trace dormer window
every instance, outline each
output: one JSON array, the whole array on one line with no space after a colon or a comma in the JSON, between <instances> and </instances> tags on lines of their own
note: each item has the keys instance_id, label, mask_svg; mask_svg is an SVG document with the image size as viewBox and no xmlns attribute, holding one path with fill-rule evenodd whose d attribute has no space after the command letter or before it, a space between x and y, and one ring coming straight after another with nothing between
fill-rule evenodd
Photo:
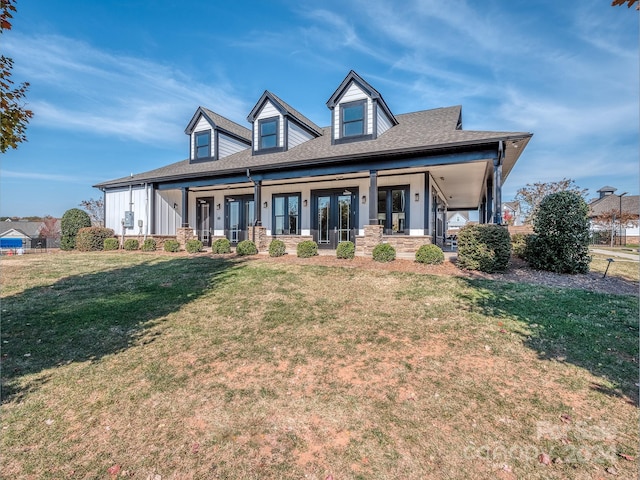
<instances>
[{"instance_id":1,"label":"dormer window","mask_svg":"<svg viewBox=\"0 0 640 480\"><path fill-rule=\"evenodd\" d=\"M278 147L278 129L279 117L264 119L259 120L259 150L274 148Z\"/></svg>"},{"instance_id":2,"label":"dormer window","mask_svg":"<svg viewBox=\"0 0 640 480\"><path fill-rule=\"evenodd\" d=\"M195 158L199 159L211 157L211 132L210 130L202 132L196 132L194 136L195 138Z\"/></svg>"},{"instance_id":3,"label":"dormer window","mask_svg":"<svg viewBox=\"0 0 640 480\"><path fill-rule=\"evenodd\" d=\"M348 137L365 135L364 126L366 100L341 105L342 137Z\"/></svg>"}]
</instances>

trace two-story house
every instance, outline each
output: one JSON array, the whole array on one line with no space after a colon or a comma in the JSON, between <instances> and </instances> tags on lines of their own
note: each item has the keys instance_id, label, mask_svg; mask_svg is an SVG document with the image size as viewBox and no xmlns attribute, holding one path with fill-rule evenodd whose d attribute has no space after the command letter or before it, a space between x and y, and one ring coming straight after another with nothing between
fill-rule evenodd
<instances>
[{"instance_id":1,"label":"two-story house","mask_svg":"<svg viewBox=\"0 0 640 480\"><path fill-rule=\"evenodd\" d=\"M340 241L354 241L359 252L368 253L375 244L386 241L403 251L414 251L424 243L442 243L445 237L447 210L477 210L480 223L501 223L501 186L532 137L530 132L463 131L461 106L454 106L395 115L379 92L355 72L351 70L327 100L327 126L320 127L273 93L265 91L247 117L248 127L241 126L203 107L198 108L185 131L189 139L189 158L154 170L97 184L104 193L106 226L126 235L195 235L208 246L213 239L225 237L235 244L244 239L251 239L264 249L272 238L282 239L292 250L299 241L313 239L322 248L335 248Z\"/></svg>"}]
</instances>

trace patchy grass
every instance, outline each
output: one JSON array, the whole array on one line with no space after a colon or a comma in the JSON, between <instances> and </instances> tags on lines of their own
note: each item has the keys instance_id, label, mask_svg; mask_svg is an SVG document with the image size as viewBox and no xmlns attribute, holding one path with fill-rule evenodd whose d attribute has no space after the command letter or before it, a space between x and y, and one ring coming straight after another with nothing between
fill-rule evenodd
<instances>
[{"instance_id":1,"label":"patchy grass","mask_svg":"<svg viewBox=\"0 0 640 480\"><path fill-rule=\"evenodd\" d=\"M622 479L637 474L638 298L490 281L268 262L258 259L239 261L208 256L159 256L136 253L86 253L2 259L2 363L3 399L0 467L5 478L109 478L108 468L119 466L119 476L178 478L348 478L601 478L614 469ZM544 453L556 462L544 466L537 458Z\"/></svg>"},{"instance_id":2,"label":"patchy grass","mask_svg":"<svg viewBox=\"0 0 640 480\"><path fill-rule=\"evenodd\" d=\"M611 263L607 272L607 277L619 277L628 280L637 282L640 281L640 263L637 261L629 260L619 257L614 257L595 253L591 253L592 259L590 266L590 270L594 272L604 273L609 263L606 258L614 258L614 262Z\"/></svg>"}]
</instances>

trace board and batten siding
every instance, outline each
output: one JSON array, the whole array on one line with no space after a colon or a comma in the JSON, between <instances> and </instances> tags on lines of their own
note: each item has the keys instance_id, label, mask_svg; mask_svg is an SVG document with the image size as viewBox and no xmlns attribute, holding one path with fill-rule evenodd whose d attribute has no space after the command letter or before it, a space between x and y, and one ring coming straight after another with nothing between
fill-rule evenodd
<instances>
[{"instance_id":1,"label":"board and batten siding","mask_svg":"<svg viewBox=\"0 0 640 480\"><path fill-rule=\"evenodd\" d=\"M126 235L136 234L139 232L138 221L143 220L143 234L147 231L149 200L147 193L143 186L136 186L130 190L127 188L105 191L105 227L113 229L116 235L122 235L122 222L126 211L134 211L134 228L126 228Z\"/></svg>"},{"instance_id":2,"label":"board and batten siding","mask_svg":"<svg viewBox=\"0 0 640 480\"><path fill-rule=\"evenodd\" d=\"M271 102L272 101L267 100L267 101L254 121L254 139L253 143L254 147L254 150L258 150L259 146L259 120L268 118L279 117L279 124L278 141L277 146L280 147L283 145L284 127L283 117L276 108Z\"/></svg>"},{"instance_id":3,"label":"board and batten siding","mask_svg":"<svg viewBox=\"0 0 640 480\"><path fill-rule=\"evenodd\" d=\"M379 106L377 109L377 136L380 136L392 126L391 122L387 116L382 110Z\"/></svg>"},{"instance_id":4,"label":"board and batten siding","mask_svg":"<svg viewBox=\"0 0 640 480\"><path fill-rule=\"evenodd\" d=\"M218 139L218 158L223 158L225 157L246 149L249 148L249 145L229 136L219 132Z\"/></svg>"},{"instance_id":5,"label":"board and batten siding","mask_svg":"<svg viewBox=\"0 0 640 480\"><path fill-rule=\"evenodd\" d=\"M290 149L305 142L314 138L311 134L293 122L289 121L288 124L288 143L287 148Z\"/></svg>"},{"instance_id":6,"label":"board and batten siding","mask_svg":"<svg viewBox=\"0 0 640 480\"><path fill-rule=\"evenodd\" d=\"M156 191L154 206L155 226L155 230L154 234L161 235L175 235L178 227L182 224L181 211L182 193L178 190L164 190L162 191ZM174 204L178 205L174 210Z\"/></svg>"},{"instance_id":7,"label":"board and batten siding","mask_svg":"<svg viewBox=\"0 0 640 480\"><path fill-rule=\"evenodd\" d=\"M354 83L351 84L334 108L334 138L341 138L340 123L340 104L366 99L367 100L366 107L366 129L365 134L373 134L373 128L372 102L369 96Z\"/></svg>"},{"instance_id":8,"label":"board and batten siding","mask_svg":"<svg viewBox=\"0 0 640 480\"><path fill-rule=\"evenodd\" d=\"M201 115L199 120L196 125L191 135L191 141L190 158L193 159L195 158L195 133L209 130L211 133L211 155L215 151L214 144L215 140L213 132L213 126Z\"/></svg>"}]
</instances>

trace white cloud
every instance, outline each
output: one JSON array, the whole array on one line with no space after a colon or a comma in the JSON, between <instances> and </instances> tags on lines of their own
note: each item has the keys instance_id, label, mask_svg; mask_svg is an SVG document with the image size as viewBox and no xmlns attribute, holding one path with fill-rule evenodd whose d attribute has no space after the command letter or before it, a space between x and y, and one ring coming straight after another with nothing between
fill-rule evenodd
<instances>
[{"instance_id":1,"label":"white cloud","mask_svg":"<svg viewBox=\"0 0 640 480\"><path fill-rule=\"evenodd\" d=\"M99 50L83 42L60 36L29 36L14 34L3 43L10 55L21 60L15 64L16 71L31 82L30 106L36 113L32 123L58 129L89 132L105 136L114 135L146 143L161 144L182 139L182 131L199 104L205 106L241 123L248 110L247 105L234 94L233 89L220 80L216 86L201 83L170 67L141 58L120 56ZM57 98L56 102L41 100L38 95L39 91L46 92L48 98Z\"/></svg>"},{"instance_id":2,"label":"white cloud","mask_svg":"<svg viewBox=\"0 0 640 480\"><path fill-rule=\"evenodd\" d=\"M75 176L56 174L52 174L33 172L23 172L7 170L0 170L0 176L3 180L8 179L38 180L44 180L54 182L78 183L87 184L87 179Z\"/></svg>"}]
</instances>

